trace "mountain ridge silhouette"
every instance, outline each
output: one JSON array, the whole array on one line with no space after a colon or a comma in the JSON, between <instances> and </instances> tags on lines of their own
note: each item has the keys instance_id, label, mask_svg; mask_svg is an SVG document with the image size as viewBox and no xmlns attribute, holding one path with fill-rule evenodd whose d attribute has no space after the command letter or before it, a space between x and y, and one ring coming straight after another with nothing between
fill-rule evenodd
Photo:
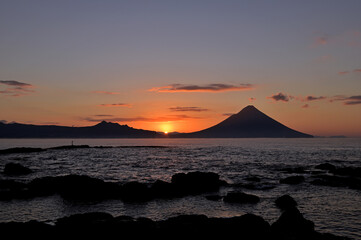
<instances>
[{"instance_id":1,"label":"mountain ridge silhouette","mask_svg":"<svg viewBox=\"0 0 361 240\"><path fill-rule=\"evenodd\" d=\"M177 137L206 138L212 137L215 138L263 138L261 137L270 138L309 138L314 136L307 134L292 129L284 125L268 116L260 111L252 105L249 105L236 114L234 114L229 117L221 122L209 128L194 132L190 133L181 134L182 136Z\"/></svg>"},{"instance_id":2,"label":"mountain ridge silhouette","mask_svg":"<svg viewBox=\"0 0 361 240\"><path fill-rule=\"evenodd\" d=\"M126 125L122 125L115 123L103 121L93 126L79 127L74 127L51 125L36 125L16 123L8 123L0 122L0 138L160 138L164 137L175 138L263 138L309 138L314 136L308 134L302 133L287 127L263 113L253 106L249 105L236 114L232 115L221 122L211 127L198 131L190 133L180 133L166 134L153 131L133 128Z\"/></svg>"}]
</instances>

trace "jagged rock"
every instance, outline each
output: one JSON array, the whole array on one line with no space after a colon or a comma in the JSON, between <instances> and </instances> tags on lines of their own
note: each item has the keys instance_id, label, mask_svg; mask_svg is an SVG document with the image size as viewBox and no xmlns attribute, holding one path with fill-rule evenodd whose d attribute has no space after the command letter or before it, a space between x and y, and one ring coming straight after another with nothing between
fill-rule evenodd
<instances>
[{"instance_id":1,"label":"jagged rock","mask_svg":"<svg viewBox=\"0 0 361 240\"><path fill-rule=\"evenodd\" d=\"M172 176L171 182L177 190L177 192L188 195L191 194L197 194L207 192L218 191L219 187L225 184L225 182L219 179L219 175L215 173L209 172L200 172L191 172L186 174L184 173L179 173Z\"/></svg>"},{"instance_id":2,"label":"jagged rock","mask_svg":"<svg viewBox=\"0 0 361 240\"><path fill-rule=\"evenodd\" d=\"M288 195L284 195L276 199L275 203L277 207L278 207L282 210L286 210L290 208L296 207L297 206L297 202L290 196Z\"/></svg>"},{"instance_id":3,"label":"jagged rock","mask_svg":"<svg viewBox=\"0 0 361 240\"><path fill-rule=\"evenodd\" d=\"M314 167L317 169L332 171L336 169L336 166L333 165L329 163L322 163L324 164L320 164Z\"/></svg>"},{"instance_id":4,"label":"jagged rock","mask_svg":"<svg viewBox=\"0 0 361 240\"><path fill-rule=\"evenodd\" d=\"M5 166L4 170L4 174L9 175L26 175L32 173L32 170L17 163L7 163Z\"/></svg>"},{"instance_id":5,"label":"jagged rock","mask_svg":"<svg viewBox=\"0 0 361 240\"><path fill-rule=\"evenodd\" d=\"M272 234L274 235L276 239L314 239L310 236L313 236L315 232L314 229L314 224L312 221L305 219L296 207L292 207L294 208L289 208L284 211L276 222L271 225Z\"/></svg>"}]
</instances>

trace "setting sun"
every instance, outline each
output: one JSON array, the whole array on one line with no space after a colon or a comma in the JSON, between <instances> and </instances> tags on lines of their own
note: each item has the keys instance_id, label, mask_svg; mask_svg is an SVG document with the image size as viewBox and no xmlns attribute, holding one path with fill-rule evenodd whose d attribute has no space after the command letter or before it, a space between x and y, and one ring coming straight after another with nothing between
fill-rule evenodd
<instances>
[{"instance_id":1,"label":"setting sun","mask_svg":"<svg viewBox=\"0 0 361 240\"><path fill-rule=\"evenodd\" d=\"M171 131L172 131L173 128L172 125L168 124L162 124L164 125L160 125L162 126L160 127L162 131L166 134L167 134Z\"/></svg>"}]
</instances>

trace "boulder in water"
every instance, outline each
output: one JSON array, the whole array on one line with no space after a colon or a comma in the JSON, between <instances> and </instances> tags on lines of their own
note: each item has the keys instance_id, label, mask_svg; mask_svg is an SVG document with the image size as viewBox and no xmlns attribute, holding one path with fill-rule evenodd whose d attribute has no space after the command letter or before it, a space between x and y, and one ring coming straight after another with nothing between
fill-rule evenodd
<instances>
[{"instance_id":1,"label":"boulder in water","mask_svg":"<svg viewBox=\"0 0 361 240\"><path fill-rule=\"evenodd\" d=\"M9 175L26 175L32 173L32 170L17 163L8 163L7 165L6 163L4 170L4 174Z\"/></svg>"},{"instance_id":2,"label":"boulder in water","mask_svg":"<svg viewBox=\"0 0 361 240\"><path fill-rule=\"evenodd\" d=\"M255 204L259 202L260 200L261 199L257 196L249 194L242 192L230 192L222 199L226 202L231 203L243 203L247 204L247 203L251 204Z\"/></svg>"}]
</instances>

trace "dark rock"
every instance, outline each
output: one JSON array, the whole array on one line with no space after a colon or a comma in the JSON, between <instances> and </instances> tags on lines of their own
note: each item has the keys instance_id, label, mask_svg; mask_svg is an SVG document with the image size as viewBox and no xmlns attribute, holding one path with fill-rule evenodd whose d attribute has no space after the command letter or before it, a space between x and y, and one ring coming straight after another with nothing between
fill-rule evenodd
<instances>
[{"instance_id":1,"label":"dark rock","mask_svg":"<svg viewBox=\"0 0 361 240\"><path fill-rule=\"evenodd\" d=\"M97 200L111 199L120 197L120 187L115 183L105 182L102 180L83 175L68 175L64 176L52 177L47 177L39 178L32 180L28 185L30 191L36 196L46 196L54 194L60 194L64 198L70 200L90 201Z\"/></svg>"},{"instance_id":2,"label":"dark rock","mask_svg":"<svg viewBox=\"0 0 361 240\"><path fill-rule=\"evenodd\" d=\"M26 187L26 184L25 183L17 182L13 180L0 180L0 190L4 190L17 189L22 189Z\"/></svg>"},{"instance_id":3,"label":"dark rock","mask_svg":"<svg viewBox=\"0 0 361 240\"><path fill-rule=\"evenodd\" d=\"M88 145L63 145L65 146L60 146L48 148L48 149L59 150L66 150L77 149L92 148Z\"/></svg>"},{"instance_id":4,"label":"dark rock","mask_svg":"<svg viewBox=\"0 0 361 240\"><path fill-rule=\"evenodd\" d=\"M333 165L329 163L322 163L324 164L320 164L314 167L317 169L325 170L329 171L332 171L336 169L337 168Z\"/></svg>"},{"instance_id":5,"label":"dark rock","mask_svg":"<svg viewBox=\"0 0 361 240\"><path fill-rule=\"evenodd\" d=\"M90 226L104 222L106 222L113 219L113 216L110 214L102 212L89 212L91 213L76 214L66 217L61 218L56 221L56 226L59 227L65 227L69 226L73 227L86 226L90 227Z\"/></svg>"},{"instance_id":6,"label":"dark rock","mask_svg":"<svg viewBox=\"0 0 361 240\"><path fill-rule=\"evenodd\" d=\"M352 177L336 176L326 175L316 175L318 176L314 176L315 180L311 181L311 184L316 185L326 186L335 187L347 187L353 189L361 189L361 180L360 178Z\"/></svg>"},{"instance_id":7,"label":"dark rock","mask_svg":"<svg viewBox=\"0 0 361 240\"><path fill-rule=\"evenodd\" d=\"M134 181L132 182L126 183L122 186L121 191L121 198L123 201L130 202L143 202L151 200L153 197L150 190L146 184Z\"/></svg>"},{"instance_id":8,"label":"dark rock","mask_svg":"<svg viewBox=\"0 0 361 240\"><path fill-rule=\"evenodd\" d=\"M208 195L204 197L208 200L214 201L218 201L222 199L223 197L224 196L216 195Z\"/></svg>"},{"instance_id":9,"label":"dark rock","mask_svg":"<svg viewBox=\"0 0 361 240\"><path fill-rule=\"evenodd\" d=\"M294 208L289 208L284 211L276 222L271 225L272 234L275 236L275 239L313 239L314 232L314 224L312 221L305 219L296 207L292 207Z\"/></svg>"},{"instance_id":10,"label":"dark rock","mask_svg":"<svg viewBox=\"0 0 361 240\"><path fill-rule=\"evenodd\" d=\"M0 180L0 200L2 200L23 199L30 198L30 194L26 187L26 184L14 181L15 180Z\"/></svg>"},{"instance_id":11,"label":"dark rock","mask_svg":"<svg viewBox=\"0 0 361 240\"><path fill-rule=\"evenodd\" d=\"M285 184L299 184L305 181L305 178L302 176L291 176L280 180L280 183Z\"/></svg>"},{"instance_id":12,"label":"dark rock","mask_svg":"<svg viewBox=\"0 0 361 240\"><path fill-rule=\"evenodd\" d=\"M32 173L32 170L28 169L30 168L25 167L20 164L16 163L8 163L7 165L6 163L4 170L4 174L9 175L26 175Z\"/></svg>"},{"instance_id":13,"label":"dark rock","mask_svg":"<svg viewBox=\"0 0 361 240\"><path fill-rule=\"evenodd\" d=\"M333 174L338 175L344 176L355 177L361 178L361 167L344 167L340 168L337 168L333 170L332 171Z\"/></svg>"},{"instance_id":14,"label":"dark rock","mask_svg":"<svg viewBox=\"0 0 361 240\"><path fill-rule=\"evenodd\" d=\"M247 203L254 204L259 202L260 200L260 198L259 197L254 195L248 194L241 192L229 192L231 193L227 193L227 195L222 199L226 202L231 203Z\"/></svg>"},{"instance_id":15,"label":"dark rock","mask_svg":"<svg viewBox=\"0 0 361 240\"><path fill-rule=\"evenodd\" d=\"M278 207L282 210L284 210L295 207L297 206L297 202L290 196L288 195L284 195L276 199L275 203L277 207Z\"/></svg>"},{"instance_id":16,"label":"dark rock","mask_svg":"<svg viewBox=\"0 0 361 240\"><path fill-rule=\"evenodd\" d=\"M172 198L177 196L175 189L172 184L161 180L156 180L152 185L150 188L151 194L156 198Z\"/></svg>"},{"instance_id":17,"label":"dark rock","mask_svg":"<svg viewBox=\"0 0 361 240\"><path fill-rule=\"evenodd\" d=\"M159 223L161 232L167 236L171 234L177 233L177 239L191 236L194 238L204 239L209 238L217 238L224 239L233 238L238 235L240 239L245 239L249 240L254 239L268 239L270 232L270 225L261 217L251 214L246 214L238 217L224 218L208 218L203 215L183 215L168 219Z\"/></svg>"},{"instance_id":18,"label":"dark rock","mask_svg":"<svg viewBox=\"0 0 361 240\"><path fill-rule=\"evenodd\" d=\"M35 238L36 236L36 239L54 239L54 227L48 224L33 220L32 221L21 223L23 222L18 222L0 223L0 230L3 239L29 239L29 237Z\"/></svg>"},{"instance_id":19,"label":"dark rock","mask_svg":"<svg viewBox=\"0 0 361 240\"><path fill-rule=\"evenodd\" d=\"M180 173L173 175L171 181L177 192L188 195L189 194L198 194L207 192L218 191L220 186L224 185L225 182L220 180L218 174L210 172L200 172L191 172L186 174L184 173Z\"/></svg>"},{"instance_id":20,"label":"dark rock","mask_svg":"<svg viewBox=\"0 0 361 240\"><path fill-rule=\"evenodd\" d=\"M17 148L12 148L0 150L0 154L4 154L21 153L26 153L41 152L46 150L41 148L36 148L20 147L15 147Z\"/></svg>"},{"instance_id":21,"label":"dark rock","mask_svg":"<svg viewBox=\"0 0 361 240\"><path fill-rule=\"evenodd\" d=\"M44 223L33 221L22 223L0 223L0 231L4 236L16 239L24 238L49 239L79 238L80 239L112 239L116 236L130 236L134 239L147 239L151 238L164 239L174 238L175 239L192 238L206 239L211 238L230 239L236 236L240 239L247 240L263 240L267 239L274 240L302 240L306 239L319 240L346 240L346 238L339 237L329 234L322 234L314 231L312 222L304 219L301 213L295 208L291 208L286 210L276 222L270 226L268 222L261 217L251 214L228 218L209 218L204 215L181 215L157 222L147 218L139 218L135 219L128 216L122 216L114 217L108 213L98 212L93 212L73 215L61 218L56 221L54 226Z\"/></svg>"},{"instance_id":22,"label":"dark rock","mask_svg":"<svg viewBox=\"0 0 361 240\"><path fill-rule=\"evenodd\" d=\"M246 214L238 217L226 218L220 218L215 220L216 224L212 225L215 229L221 230L215 235L220 235L221 239L222 239L224 233L227 237L227 239L232 239L236 236L240 236L239 240L240 239L247 239L251 240L256 239L262 240L264 239L268 239L270 235L270 224L261 217L253 214Z\"/></svg>"}]
</instances>

